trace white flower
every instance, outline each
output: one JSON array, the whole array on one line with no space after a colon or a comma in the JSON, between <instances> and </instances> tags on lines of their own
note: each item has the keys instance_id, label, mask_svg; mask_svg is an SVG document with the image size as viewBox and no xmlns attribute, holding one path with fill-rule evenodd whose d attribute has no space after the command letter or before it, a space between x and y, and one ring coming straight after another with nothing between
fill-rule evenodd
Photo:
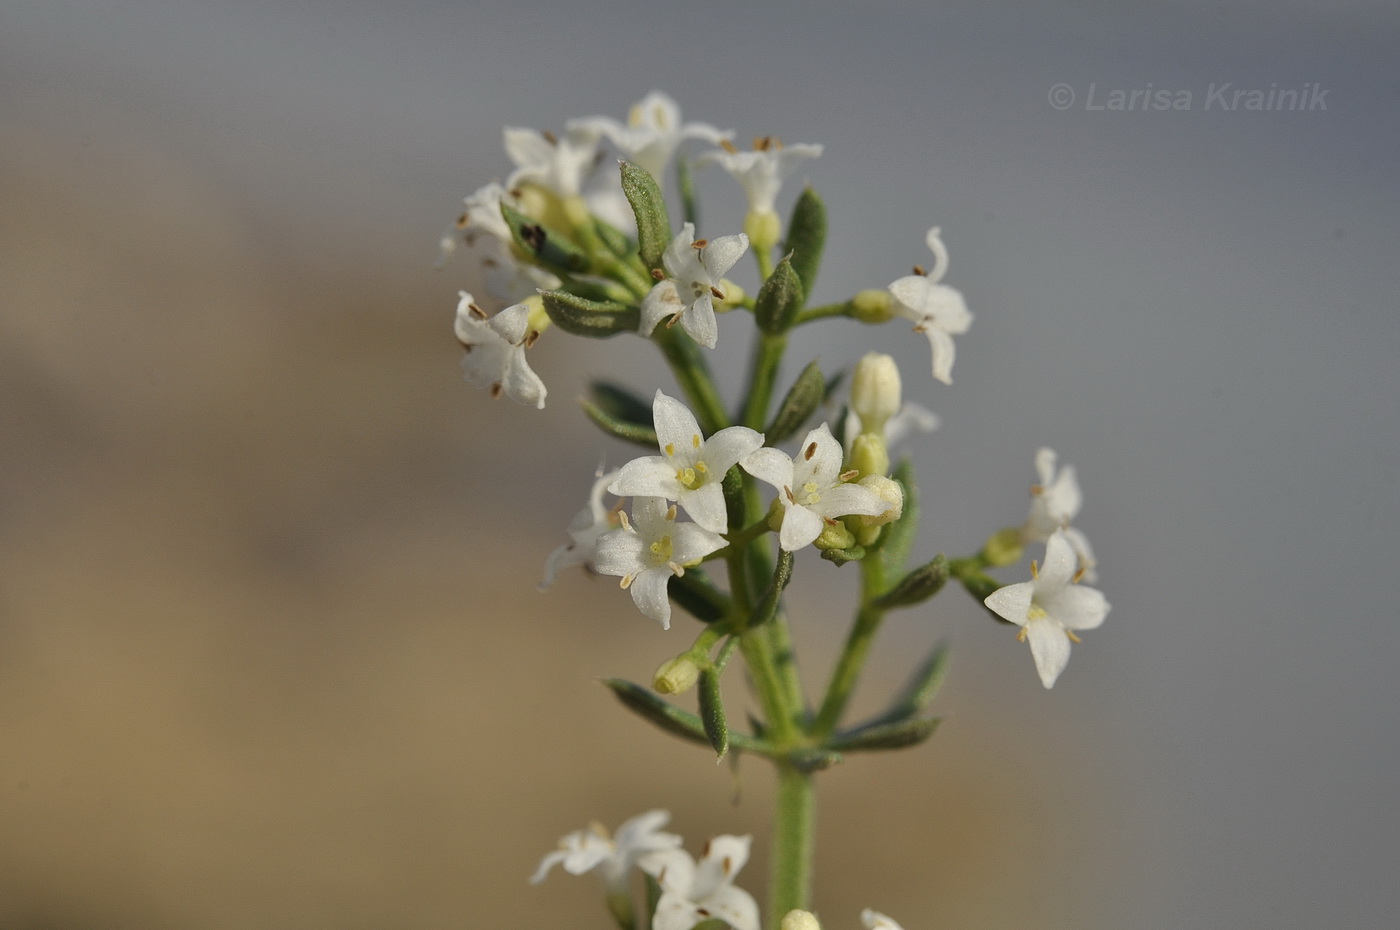
<instances>
[{"instance_id":1,"label":"white flower","mask_svg":"<svg viewBox=\"0 0 1400 930\"><path fill-rule=\"evenodd\" d=\"M684 330L698 343L713 349L717 341L717 327L712 298L724 298L719 286L725 274L748 248L749 240L745 234L729 235L713 240L695 240L694 224L686 223L664 252L663 261L668 277L657 283L641 303L640 334L649 336L660 321L668 317L679 320Z\"/></svg>"},{"instance_id":2,"label":"white flower","mask_svg":"<svg viewBox=\"0 0 1400 930\"><path fill-rule=\"evenodd\" d=\"M876 911L867 908L861 912L861 919L866 930L902 930L900 925L892 919Z\"/></svg>"},{"instance_id":3,"label":"white flower","mask_svg":"<svg viewBox=\"0 0 1400 930\"><path fill-rule=\"evenodd\" d=\"M543 383L530 367L524 353L538 337L538 331L529 327L530 308L525 304L516 304L489 318L468 293L463 291L460 296L455 325L456 336L466 352L462 361L465 379L476 388L489 388L493 397L499 397L503 393L518 403L544 408L547 391Z\"/></svg>"},{"instance_id":4,"label":"white flower","mask_svg":"<svg viewBox=\"0 0 1400 930\"><path fill-rule=\"evenodd\" d=\"M1039 481L1032 489L1032 501L1027 520L1022 529L1022 538L1028 542L1046 542L1055 531L1063 531L1077 557L1083 579L1092 583L1097 580L1096 560L1089 542L1083 533L1070 525L1082 507L1082 496L1073 465L1066 465L1056 471L1057 457L1055 451L1044 446L1036 452L1035 463Z\"/></svg>"},{"instance_id":5,"label":"white flower","mask_svg":"<svg viewBox=\"0 0 1400 930\"><path fill-rule=\"evenodd\" d=\"M929 229L926 240L934 256L934 265L927 275L920 273L901 278L889 285L888 290L895 297L894 313L915 322L915 331L926 335L931 345L933 376L946 384L951 384L951 369L956 355L952 336L967 332L973 318L960 292L939 283L948 268L948 253L941 240L939 227Z\"/></svg>"},{"instance_id":6,"label":"white flower","mask_svg":"<svg viewBox=\"0 0 1400 930\"><path fill-rule=\"evenodd\" d=\"M677 502L699 526L714 533L724 533L728 530L727 512L721 484L729 469L747 455L763 446L764 435L743 426L728 427L703 440L696 418L682 403L657 390L653 405L654 423L662 455L638 458L624 465L608 490L618 496L654 496Z\"/></svg>"},{"instance_id":7,"label":"white flower","mask_svg":"<svg viewBox=\"0 0 1400 930\"><path fill-rule=\"evenodd\" d=\"M622 577L621 586L629 590L638 609L668 630L671 610L667 590L670 577L684 574L684 567L727 545L724 539L694 523L675 523L676 510L660 497L639 497L634 500L631 521L620 513L622 528L602 535L597 541L594 565L599 573Z\"/></svg>"},{"instance_id":8,"label":"white flower","mask_svg":"<svg viewBox=\"0 0 1400 930\"><path fill-rule=\"evenodd\" d=\"M672 849L646 855L639 863L642 870L655 877L662 891L652 922L652 930L689 930L701 921L713 918L724 920L737 930L759 930L758 906L751 894L732 885L735 876L748 859L751 836L722 835L710 840L698 864L682 849Z\"/></svg>"},{"instance_id":9,"label":"white flower","mask_svg":"<svg viewBox=\"0 0 1400 930\"><path fill-rule=\"evenodd\" d=\"M559 864L569 873L579 875L596 869L609 889L625 889L629 873L641 856L679 847L682 841L680 836L659 831L670 819L669 811L652 810L624 822L618 829L615 837L610 837L603 827L595 823L585 830L577 831L562 838L557 850L545 855L530 883L540 883L554 865Z\"/></svg>"},{"instance_id":10,"label":"white flower","mask_svg":"<svg viewBox=\"0 0 1400 930\"><path fill-rule=\"evenodd\" d=\"M685 139L700 139L716 145L733 136L733 132L723 132L710 125L702 123L681 123L681 110L672 98L659 91L653 91L631 107L626 125L604 116L578 122L592 124L602 131L631 162L644 169L660 182L676 150Z\"/></svg>"},{"instance_id":11,"label":"white flower","mask_svg":"<svg viewBox=\"0 0 1400 930\"><path fill-rule=\"evenodd\" d=\"M742 186L748 199L750 212L756 214L771 214L775 212L775 202L784 180L792 175L805 161L821 156L824 146L817 144L801 144L785 146L773 139L760 139L756 144L756 150L747 152L732 151L715 151L702 154L696 161L697 166L718 164L732 175Z\"/></svg>"},{"instance_id":12,"label":"white flower","mask_svg":"<svg viewBox=\"0 0 1400 930\"><path fill-rule=\"evenodd\" d=\"M1072 641L1078 641L1073 631L1098 628L1111 608L1100 591L1076 584L1076 557L1063 531L1056 531L1048 539L1044 566L1038 570L1032 561L1032 581L1015 584L999 589L985 599L985 605L1000 616L1022 627L1018 640L1028 640L1042 683L1050 689L1068 662Z\"/></svg>"},{"instance_id":13,"label":"white flower","mask_svg":"<svg viewBox=\"0 0 1400 930\"><path fill-rule=\"evenodd\" d=\"M618 476L618 470L602 473L601 469L592 487L586 506L575 515L567 531L572 540L552 551L546 562L544 578L539 587L542 591L551 585L559 572L575 565L582 565L592 569L595 556L597 540L602 534L621 526L617 511L604 507L603 496L607 488Z\"/></svg>"},{"instance_id":14,"label":"white flower","mask_svg":"<svg viewBox=\"0 0 1400 930\"><path fill-rule=\"evenodd\" d=\"M563 197L581 196L584 181L592 172L598 161L599 128L587 120L572 121L561 138L526 128L506 127L503 134L506 153L517 166L507 181L506 187L512 189L521 184L532 183Z\"/></svg>"},{"instance_id":15,"label":"white flower","mask_svg":"<svg viewBox=\"0 0 1400 930\"><path fill-rule=\"evenodd\" d=\"M847 482L855 472L841 473L842 451L826 423L807 434L802 443L802 451L796 461L778 449L760 448L742 460L741 466L757 478L778 488L784 511L779 537L781 549L792 551L814 542L827 522L835 523L834 517L852 514L876 516L890 509L891 504L870 489Z\"/></svg>"}]
</instances>

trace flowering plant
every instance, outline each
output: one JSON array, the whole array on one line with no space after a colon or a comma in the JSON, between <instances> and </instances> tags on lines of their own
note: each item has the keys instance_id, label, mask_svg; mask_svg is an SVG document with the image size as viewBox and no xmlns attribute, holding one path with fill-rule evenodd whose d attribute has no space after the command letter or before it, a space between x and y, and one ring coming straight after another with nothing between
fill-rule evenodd
<instances>
[{"instance_id":1,"label":"flowering plant","mask_svg":"<svg viewBox=\"0 0 1400 930\"><path fill-rule=\"evenodd\" d=\"M905 318L930 341L933 378L951 385L955 336L967 333L973 318L960 292L943 283L949 256L938 227L926 233L934 265L831 304L810 305L828 224L823 202L809 186L797 196L784 229L776 206L783 181L823 149L759 138L750 153L737 151L730 132L681 120L675 101L656 91L637 104L626 123L603 117L572 120L560 135L513 128L505 130L506 151L517 167L504 184L487 184L466 198L464 213L443 238L443 252L465 251L490 295L485 301L462 292L455 323L467 381L527 406L544 407L547 387L527 361L531 348L551 329L588 339L633 333L659 348L679 387L643 391L599 381L583 401L585 414L608 435L645 447L648 452L595 479L588 501L568 527L569 540L547 557L544 587L573 565L618 578L640 612L670 630L676 606L699 622L694 641L656 669L649 688L618 678L605 681L624 706L665 731L717 754L748 753L771 761L778 785L765 921L770 928L818 930L810 906L815 776L849 754L911 747L929 738L940 720L929 712L946 666L947 649L937 644L882 713L863 721L847 720L847 706L886 614L923 605L953 580L1026 641L1044 687L1051 688L1065 667L1077 632L1098 627L1110 608L1102 593L1079 582L1096 578L1097 566L1084 533L1071 524L1083 503L1075 472L1043 448L1034 457L1039 478L1025 523L996 532L971 556L915 558L919 494L911 461L891 462L889 447L911 429L933 429L936 417L903 399L901 374L890 356L869 352L847 373L823 372L813 360L779 392L790 332L838 316L874 325ZM759 906L734 880L749 855L750 836L717 835L695 860L664 827L669 814L655 810L626 821L613 837L600 826L570 834L540 863L538 881L557 863L570 873L599 872L609 910L623 929L688 930L699 925L759 930ZM824 693L810 701L797 668L784 594L794 577L796 552L812 547L833 565L858 564L859 588L854 620ZM691 168L718 164L743 185L750 206L741 232L701 238ZM728 314L749 315L756 327L746 388L733 409L724 402L706 356L734 346ZM738 654L760 706L747 731L731 725L720 682ZM987 572L1019 562L1028 544L1045 544L1044 560L1030 562L1031 580L1004 586ZM762 282L752 296L726 276L748 253ZM682 219L678 230L660 184L674 169ZM688 712L665 698L695 688L699 713ZM645 876L646 907L637 909L630 889L634 874ZM867 909L865 927L899 929L891 918ZM605 139L622 157L614 171L602 157ZM688 141L715 147L694 157L682 150ZM822 410L839 412L813 426Z\"/></svg>"}]
</instances>

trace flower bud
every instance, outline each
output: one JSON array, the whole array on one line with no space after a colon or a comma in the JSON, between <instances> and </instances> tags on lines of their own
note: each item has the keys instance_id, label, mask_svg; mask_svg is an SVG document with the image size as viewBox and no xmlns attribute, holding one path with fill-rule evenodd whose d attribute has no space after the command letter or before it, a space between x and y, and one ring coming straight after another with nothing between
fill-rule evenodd
<instances>
[{"instance_id":1,"label":"flower bud","mask_svg":"<svg viewBox=\"0 0 1400 930\"><path fill-rule=\"evenodd\" d=\"M838 521L834 524L825 525L823 531L815 541L814 545L820 550L843 550L848 549L855 545L855 536L846 526L843 522Z\"/></svg>"},{"instance_id":2,"label":"flower bud","mask_svg":"<svg viewBox=\"0 0 1400 930\"><path fill-rule=\"evenodd\" d=\"M999 531L988 538L981 551L982 558L990 567L1001 567L1018 563L1023 556L1023 543L1020 527L1010 527Z\"/></svg>"},{"instance_id":3,"label":"flower bud","mask_svg":"<svg viewBox=\"0 0 1400 930\"><path fill-rule=\"evenodd\" d=\"M768 255L776 245L781 235L781 223L778 215L770 210L762 213L752 212L747 213L744 222L744 232L749 238L750 244L756 253Z\"/></svg>"},{"instance_id":4,"label":"flower bud","mask_svg":"<svg viewBox=\"0 0 1400 930\"><path fill-rule=\"evenodd\" d=\"M696 684L700 675L700 670L696 663L685 654L664 662L654 673L652 684L654 690L662 694L677 694L685 692Z\"/></svg>"},{"instance_id":5,"label":"flower bud","mask_svg":"<svg viewBox=\"0 0 1400 930\"><path fill-rule=\"evenodd\" d=\"M821 930L818 920L811 912L795 909L788 912L781 920L780 930Z\"/></svg>"},{"instance_id":6,"label":"flower bud","mask_svg":"<svg viewBox=\"0 0 1400 930\"><path fill-rule=\"evenodd\" d=\"M851 300L851 316L864 323L874 324L886 322L893 318L893 296L886 290L867 289L857 293Z\"/></svg>"},{"instance_id":7,"label":"flower bud","mask_svg":"<svg viewBox=\"0 0 1400 930\"><path fill-rule=\"evenodd\" d=\"M883 434L885 422L898 411L902 404L900 374L894 359L887 354L872 352L862 357L855 367L851 385L851 407L860 418L862 432Z\"/></svg>"},{"instance_id":8,"label":"flower bud","mask_svg":"<svg viewBox=\"0 0 1400 930\"><path fill-rule=\"evenodd\" d=\"M890 465L888 452L883 435L878 433L861 433L854 440L848 454L849 467L859 472L862 478L873 475L885 476L888 472Z\"/></svg>"},{"instance_id":9,"label":"flower bud","mask_svg":"<svg viewBox=\"0 0 1400 930\"><path fill-rule=\"evenodd\" d=\"M722 278L717 287L724 295L723 299L714 301L713 305L716 312L727 312L742 304L747 295L743 288L728 278Z\"/></svg>"}]
</instances>

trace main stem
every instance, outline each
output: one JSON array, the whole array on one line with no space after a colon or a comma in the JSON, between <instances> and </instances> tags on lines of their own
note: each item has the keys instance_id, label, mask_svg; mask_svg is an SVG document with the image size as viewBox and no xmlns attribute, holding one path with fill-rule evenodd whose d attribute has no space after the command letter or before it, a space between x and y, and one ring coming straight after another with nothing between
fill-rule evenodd
<instances>
[{"instance_id":1,"label":"main stem","mask_svg":"<svg viewBox=\"0 0 1400 930\"><path fill-rule=\"evenodd\" d=\"M777 929L784 915L794 909L807 909L810 897L815 834L815 795L812 773L804 772L787 762L778 762L777 767L778 778L767 920L765 926Z\"/></svg>"}]
</instances>

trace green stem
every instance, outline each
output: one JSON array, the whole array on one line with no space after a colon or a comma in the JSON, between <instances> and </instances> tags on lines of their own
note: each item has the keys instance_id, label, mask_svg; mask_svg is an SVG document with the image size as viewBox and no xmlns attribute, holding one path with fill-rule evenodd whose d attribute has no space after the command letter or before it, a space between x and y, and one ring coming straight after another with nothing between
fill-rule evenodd
<instances>
[{"instance_id":1,"label":"green stem","mask_svg":"<svg viewBox=\"0 0 1400 930\"><path fill-rule=\"evenodd\" d=\"M884 616L884 611L873 607L873 600L884 592L885 581L883 567L878 556L862 559L862 604L832 676L826 695L812 730L814 737L822 739L830 735L836 728L854 690L868 653Z\"/></svg>"},{"instance_id":2,"label":"green stem","mask_svg":"<svg viewBox=\"0 0 1400 930\"><path fill-rule=\"evenodd\" d=\"M654 336L675 376L695 410L697 418L707 434L711 434L730 425L730 420L706 363L696 343L681 330L662 326L657 329Z\"/></svg>"},{"instance_id":3,"label":"green stem","mask_svg":"<svg viewBox=\"0 0 1400 930\"><path fill-rule=\"evenodd\" d=\"M813 307L805 308L799 312L793 324L798 325L827 317L845 315L851 310L852 304L850 300L846 301Z\"/></svg>"},{"instance_id":4,"label":"green stem","mask_svg":"<svg viewBox=\"0 0 1400 930\"><path fill-rule=\"evenodd\" d=\"M753 251L758 268L761 281L766 281L773 273L773 263L769 249L756 247Z\"/></svg>"},{"instance_id":5,"label":"green stem","mask_svg":"<svg viewBox=\"0 0 1400 930\"><path fill-rule=\"evenodd\" d=\"M762 430L766 424L768 411L775 386L778 371L786 345L786 335L772 335L760 332L754 350L750 374L750 382L740 422L751 429Z\"/></svg>"},{"instance_id":6,"label":"green stem","mask_svg":"<svg viewBox=\"0 0 1400 930\"><path fill-rule=\"evenodd\" d=\"M809 905L814 847L815 797L812 775L798 769L787 762L777 762L778 779L773 842L773 867L771 872L766 926L777 929L783 916L793 909L807 909Z\"/></svg>"}]
</instances>

